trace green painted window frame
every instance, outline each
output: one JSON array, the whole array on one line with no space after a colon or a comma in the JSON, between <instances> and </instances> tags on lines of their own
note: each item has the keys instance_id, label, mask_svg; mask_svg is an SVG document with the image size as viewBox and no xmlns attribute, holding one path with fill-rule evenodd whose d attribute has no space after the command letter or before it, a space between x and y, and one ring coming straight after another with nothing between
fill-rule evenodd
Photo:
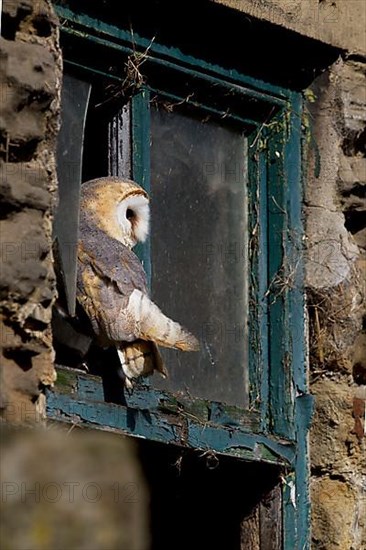
<instances>
[{"instance_id":1,"label":"green painted window frame","mask_svg":"<svg viewBox=\"0 0 366 550\"><path fill-rule=\"evenodd\" d=\"M302 211L302 97L300 93L266 83L186 55L173 47L168 47L114 26L75 12L64 6L56 5L63 35L86 44L99 45L121 53L124 57L148 50L147 64L163 66L170 71L183 73L189 78L194 77L196 87L201 82L215 82L250 100L261 101L272 106L273 116L268 116L268 111L256 119L242 118L235 113L227 116L253 128L249 138L249 252L251 263L250 278L250 406L248 410L200 399L178 399L167 392L143 385L127 396L125 406L105 402L102 384L97 377L66 370L59 370L57 390L48 394L48 417L60 421L73 422L76 418L87 426L118 431L138 437L231 455L246 460L276 464L283 469L284 549L307 548L308 540L307 433L312 407L311 398L308 394L306 368L304 285L302 257L303 240ZM134 179L149 191L150 143L149 95L153 91L179 101L188 100L182 95L152 86L148 83L137 91L131 100L132 136L132 170ZM97 67L83 65L77 60L66 57L64 63L84 72L99 73L116 81L122 81L121 77L104 73ZM141 252L146 270L149 276L149 249L148 244ZM203 109L210 109L207 105L198 105Z\"/></svg>"}]
</instances>

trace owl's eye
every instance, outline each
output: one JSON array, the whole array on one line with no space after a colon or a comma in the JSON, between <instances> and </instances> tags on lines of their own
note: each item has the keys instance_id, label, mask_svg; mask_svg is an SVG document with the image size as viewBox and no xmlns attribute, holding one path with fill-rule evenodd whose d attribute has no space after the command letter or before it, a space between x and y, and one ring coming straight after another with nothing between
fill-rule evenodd
<instances>
[{"instance_id":1,"label":"owl's eye","mask_svg":"<svg viewBox=\"0 0 366 550\"><path fill-rule=\"evenodd\" d=\"M132 210L128 208L126 211L126 218L129 220L133 219L135 215L133 210Z\"/></svg>"}]
</instances>

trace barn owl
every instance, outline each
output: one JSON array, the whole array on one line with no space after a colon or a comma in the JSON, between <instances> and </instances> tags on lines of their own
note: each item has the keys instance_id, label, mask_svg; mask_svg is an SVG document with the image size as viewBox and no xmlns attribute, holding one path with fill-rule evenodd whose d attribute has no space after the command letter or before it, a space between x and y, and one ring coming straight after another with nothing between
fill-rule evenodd
<instances>
[{"instance_id":1,"label":"barn owl","mask_svg":"<svg viewBox=\"0 0 366 550\"><path fill-rule=\"evenodd\" d=\"M78 252L77 298L90 320L98 342L103 347L116 346L127 387L132 388L133 379L141 375L146 376L157 370L164 378L167 373L160 354L157 345L188 351L197 350L199 346L196 338L177 323L164 315L148 296L146 278L142 265L132 249L139 242L145 241L149 230L149 199L147 193L133 181L120 179L116 177L103 177L82 184Z\"/></svg>"}]
</instances>

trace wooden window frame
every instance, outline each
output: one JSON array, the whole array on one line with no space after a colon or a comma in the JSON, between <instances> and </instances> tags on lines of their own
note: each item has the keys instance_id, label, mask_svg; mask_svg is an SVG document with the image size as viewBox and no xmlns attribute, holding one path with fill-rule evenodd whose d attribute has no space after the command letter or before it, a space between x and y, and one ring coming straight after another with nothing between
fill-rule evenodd
<instances>
[{"instance_id":1,"label":"wooden window frame","mask_svg":"<svg viewBox=\"0 0 366 550\"><path fill-rule=\"evenodd\" d=\"M250 388L250 408L245 410L238 407L196 398L182 398L143 384L125 396L125 405L106 402L102 382L99 378L67 369L59 369L55 391L48 393L47 405L48 417L53 420L78 423L87 427L106 429L133 436L231 456L248 461L258 461L277 465L283 473L283 549L305 548L309 530L307 433L313 404L307 388L306 365L304 284L302 254L303 245L302 206L302 97L300 93L272 85L184 54L178 49L167 47L131 32L72 11L66 7L57 5L64 41L70 39L111 49L126 57L148 50L147 64L161 66L170 71L184 73L196 83L211 81L233 90L245 100L272 106L269 114L267 107L256 119L242 118L242 123L254 127L249 136L249 194L250 317L249 366ZM150 94L157 93L175 101L189 101L184 95L150 86L148 82L131 97L132 171L134 179L149 191L150 149ZM86 72L102 73L100 68L84 65L66 54L65 64ZM141 251L145 267L149 275L149 246ZM105 74L116 82L123 81L122 77ZM226 116L240 120L236 112ZM213 108L201 104L203 110Z\"/></svg>"}]
</instances>

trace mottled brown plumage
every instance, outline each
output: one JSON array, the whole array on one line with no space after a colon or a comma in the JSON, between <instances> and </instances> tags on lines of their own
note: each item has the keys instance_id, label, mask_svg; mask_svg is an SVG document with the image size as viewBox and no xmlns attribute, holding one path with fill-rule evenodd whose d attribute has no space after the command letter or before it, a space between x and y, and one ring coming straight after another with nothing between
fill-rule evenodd
<instances>
[{"instance_id":1,"label":"mottled brown plumage","mask_svg":"<svg viewBox=\"0 0 366 550\"><path fill-rule=\"evenodd\" d=\"M177 323L166 317L149 298L145 274L139 260L131 249L138 241L142 241L147 237L149 216L148 197L145 191L132 181L123 181L117 178L109 177L83 183L81 197L80 230L78 250L78 271L77 298L88 316L100 345L105 346L116 345L127 384L131 385L131 379L141 375L148 375L156 369L165 377L166 371L156 344L188 351L198 350L198 343L196 338Z\"/></svg>"}]
</instances>

